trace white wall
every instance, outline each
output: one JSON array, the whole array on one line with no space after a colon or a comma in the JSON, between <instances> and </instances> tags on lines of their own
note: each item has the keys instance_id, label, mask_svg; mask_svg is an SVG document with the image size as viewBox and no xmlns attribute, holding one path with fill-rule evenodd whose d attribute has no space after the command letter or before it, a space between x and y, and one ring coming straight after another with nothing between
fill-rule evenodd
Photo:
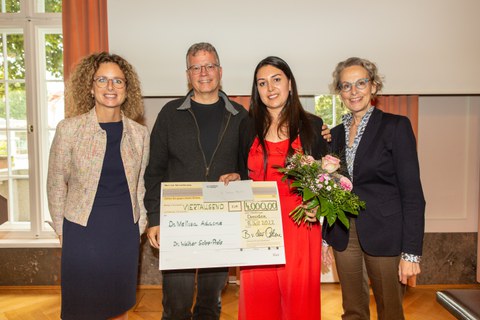
<instances>
[{"instance_id":1,"label":"white wall","mask_svg":"<svg viewBox=\"0 0 480 320\"><path fill-rule=\"evenodd\" d=\"M480 94L480 62L479 20L480 0L386 0L382 1L364 0L360 2L351 0L336 1L328 0L250 0L236 1L214 0L193 1L123 0L108 0L109 44L111 51L122 55L134 65L139 73L143 84L145 96L174 96L183 95L187 88L185 78L185 53L191 44L202 41L212 42L218 50L223 68L224 90L231 95L249 95L255 65L263 58L269 55L276 55L283 58L290 64L297 79L301 95L311 95L327 93L333 69L339 61L351 56L361 56L375 61L386 78L385 94Z\"/></svg>"},{"instance_id":2,"label":"white wall","mask_svg":"<svg viewBox=\"0 0 480 320\"><path fill-rule=\"evenodd\" d=\"M480 96L452 96L450 97L421 97L419 101L419 140L418 147L421 170L421 176L427 203L426 212L426 232L477 232L478 228L479 203L480 167Z\"/></svg>"}]
</instances>

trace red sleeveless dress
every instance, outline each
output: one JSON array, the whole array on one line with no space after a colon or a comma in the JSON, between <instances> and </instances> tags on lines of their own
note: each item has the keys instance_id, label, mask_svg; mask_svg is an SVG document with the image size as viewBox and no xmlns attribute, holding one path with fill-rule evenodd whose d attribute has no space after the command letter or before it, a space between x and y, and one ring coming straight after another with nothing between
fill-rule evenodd
<instances>
[{"instance_id":1,"label":"red sleeveless dress","mask_svg":"<svg viewBox=\"0 0 480 320\"><path fill-rule=\"evenodd\" d=\"M263 164L263 152L257 137L249 152L248 160L249 178L255 181L277 181L281 206L286 260L286 265L258 266L242 267L240 277L239 320L317 320L321 318L320 301L321 254L321 228L318 222L310 228L304 224L296 225L288 214L301 202L301 198L292 192L287 182L281 182L282 175L275 166L284 166L289 144L289 139L279 142L266 142L268 157L266 179L264 179ZM301 149L300 139L298 137L292 145L293 149Z\"/></svg>"}]
</instances>

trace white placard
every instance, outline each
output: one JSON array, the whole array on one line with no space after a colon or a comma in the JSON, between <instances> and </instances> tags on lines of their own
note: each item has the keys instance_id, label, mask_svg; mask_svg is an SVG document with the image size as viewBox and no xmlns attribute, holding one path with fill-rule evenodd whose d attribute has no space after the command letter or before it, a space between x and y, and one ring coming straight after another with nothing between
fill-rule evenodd
<instances>
[{"instance_id":1,"label":"white placard","mask_svg":"<svg viewBox=\"0 0 480 320\"><path fill-rule=\"evenodd\" d=\"M285 260L281 211L276 182L264 182L242 181L236 183L228 192L209 182L200 182L162 183L161 192L160 223L160 256L159 269L164 270L232 266L284 264ZM204 196L205 189L209 194L207 203Z\"/></svg>"}]
</instances>

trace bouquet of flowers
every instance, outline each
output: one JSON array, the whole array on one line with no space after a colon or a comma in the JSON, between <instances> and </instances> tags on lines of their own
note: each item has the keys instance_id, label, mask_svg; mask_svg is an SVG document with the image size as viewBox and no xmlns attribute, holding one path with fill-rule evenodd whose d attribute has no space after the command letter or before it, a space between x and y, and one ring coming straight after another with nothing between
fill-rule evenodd
<instances>
[{"instance_id":1,"label":"bouquet of flowers","mask_svg":"<svg viewBox=\"0 0 480 320\"><path fill-rule=\"evenodd\" d=\"M365 202L360 200L358 196L351 192L353 186L350 180L337 172L340 166L340 160L332 155L328 155L319 160L315 160L312 156L306 155L300 152L296 152L295 154L287 159L287 167L277 169L284 174L282 181L289 179L292 181L291 185L295 190L303 199L303 203L295 208L290 215L296 223L306 222L306 211L316 210L316 216L318 220L322 216L326 218L329 226L332 226L338 218L342 222L345 227L349 228L349 220L346 215L346 212L354 215L358 215L360 210L366 207Z\"/></svg>"}]
</instances>

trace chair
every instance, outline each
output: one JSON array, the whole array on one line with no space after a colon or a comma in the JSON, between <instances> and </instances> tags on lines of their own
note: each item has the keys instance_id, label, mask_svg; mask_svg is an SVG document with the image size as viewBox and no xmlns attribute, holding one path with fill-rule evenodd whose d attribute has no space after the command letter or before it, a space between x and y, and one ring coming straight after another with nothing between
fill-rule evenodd
<instances>
[{"instance_id":1,"label":"chair","mask_svg":"<svg viewBox=\"0 0 480 320\"><path fill-rule=\"evenodd\" d=\"M480 320L480 289L451 289L447 290L437 291L436 296L436 301L440 304L458 319L463 320Z\"/></svg>"}]
</instances>

